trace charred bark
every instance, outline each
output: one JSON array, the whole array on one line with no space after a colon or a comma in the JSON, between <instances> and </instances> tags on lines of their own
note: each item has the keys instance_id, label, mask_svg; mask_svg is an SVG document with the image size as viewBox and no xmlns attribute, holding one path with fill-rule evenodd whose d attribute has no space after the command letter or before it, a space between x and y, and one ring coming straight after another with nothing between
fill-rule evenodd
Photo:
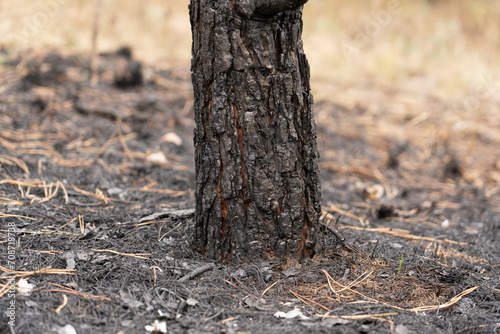
<instances>
[{"instance_id":1,"label":"charred bark","mask_svg":"<svg viewBox=\"0 0 500 334\"><path fill-rule=\"evenodd\" d=\"M192 28L192 75L196 129L194 134L196 174L195 192L196 203L194 249L220 261L238 262L277 256L294 255L300 257L314 256L315 232L321 211L321 198L315 124L313 118L313 102L309 82L309 67L302 46L302 5L308 0L191 0L190 17Z\"/></svg>"}]
</instances>

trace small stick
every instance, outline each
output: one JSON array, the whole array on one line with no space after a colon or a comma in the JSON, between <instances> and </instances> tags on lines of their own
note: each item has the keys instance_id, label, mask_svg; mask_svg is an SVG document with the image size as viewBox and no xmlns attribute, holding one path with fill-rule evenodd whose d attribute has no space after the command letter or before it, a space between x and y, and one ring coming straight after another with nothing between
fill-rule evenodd
<instances>
[{"instance_id":1,"label":"small stick","mask_svg":"<svg viewBox=\"0 0 500 334\"><path fill-rule=\"evenodd\" d=\"M194 278L199 275L216 267L215 266L214 264L206 264L206 265L199 267L195 269L189 273L177 280L177 281L182 283Z\"/></svg>"}]
</instances>

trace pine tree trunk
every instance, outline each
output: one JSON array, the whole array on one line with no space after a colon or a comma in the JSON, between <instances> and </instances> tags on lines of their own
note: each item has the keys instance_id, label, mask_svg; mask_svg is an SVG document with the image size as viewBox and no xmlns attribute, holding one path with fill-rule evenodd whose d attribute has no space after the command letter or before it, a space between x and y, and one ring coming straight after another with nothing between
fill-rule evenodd
<instances>
[{"instance_id":1,"label":"pine tree trunk","mask_svg":"<svg viewBox=\"0 0 500 334\"><path fill-rule=\"evenodd\" d=\"M194 133L196 173L195 193L196 203L194 249L220 261L240 262L289 255L309 258L314 255L315 231L321 211L321 198L315 124L313 118L313 102L309 82L309 68L302 46L302 5L308 0L191 0L190 17L192 28L192 75L196 129Z\"/></svg>"}]
</instances>

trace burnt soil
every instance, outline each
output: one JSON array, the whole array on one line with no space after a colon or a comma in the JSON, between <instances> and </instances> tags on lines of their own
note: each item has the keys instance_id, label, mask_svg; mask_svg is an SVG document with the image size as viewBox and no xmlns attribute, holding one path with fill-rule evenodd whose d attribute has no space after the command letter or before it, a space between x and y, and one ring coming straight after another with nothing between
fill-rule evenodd
<instances>
[{"instance_id":1,"label":"burnt soil","mask_svg":"<svg viewBox=\"0 0 500 334\"><path fill-rule=\"evenodd\" d=\"M144 85L119 89L113 85L113 59L101 59L100 82L91 87L87 62L84 56L54 52L9 54L4 51L0 68L0 266L0 333L70 333L71 326L79 333L145 333L148 325L165 323L170 333L500 333L500 160L495 133L485 133L473 143L487 154L459 155L471 138L432 136L439 123L439 115L432 114L420 123L383 110L375 114L365 105L316 101L318 141L322 163L323 219L322 242L313 260L275 260L239 265L219 264L191 252L189 244L193 219L194 166L192 92L188 69L144 67ZM390 135L410 123L413 127L401 141ZM479 168L472 176L464 162L472 159ZM439 109L446 101L429 100L430 107ZM34 286L28 293L21 278ZM281 311L289 318L279 318L277 312ZM388 97L406 93L389 92Z\"/></svg>"}]
</instances>

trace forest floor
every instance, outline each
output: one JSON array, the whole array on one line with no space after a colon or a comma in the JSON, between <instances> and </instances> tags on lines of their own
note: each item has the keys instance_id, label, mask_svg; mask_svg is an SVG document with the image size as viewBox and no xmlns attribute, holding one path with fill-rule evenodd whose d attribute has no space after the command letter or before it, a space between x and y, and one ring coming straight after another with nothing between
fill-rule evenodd
<instances>
[{"instance_id":1,"label":"forest floor","mask_svg":"<svg viewBox=\"0 0 500 334\"><path fill-rule=\"evenodd\" d=\"M145 69L145 83L141 87L122 90L113 87L108 69L102 72L99 84L92 89L85 60L72 54L27 52L13 56L3 52L0 67L0 311L0 333L163 333L164 326L169 333L500 333L500 120L497 112L482 112L470 128L447 118L457 114L455 102L416 93L417 89L396 90L379 87L326 87L333 99L316 97L315 112L321 158L324 224L332 224L345 241L325 240L322 253L311 260L284 262L278 259L242 265L218 264L192 253L188 244L194 205L194 166L192 92L188 69Z\"/></svg>"}]
</instances>

